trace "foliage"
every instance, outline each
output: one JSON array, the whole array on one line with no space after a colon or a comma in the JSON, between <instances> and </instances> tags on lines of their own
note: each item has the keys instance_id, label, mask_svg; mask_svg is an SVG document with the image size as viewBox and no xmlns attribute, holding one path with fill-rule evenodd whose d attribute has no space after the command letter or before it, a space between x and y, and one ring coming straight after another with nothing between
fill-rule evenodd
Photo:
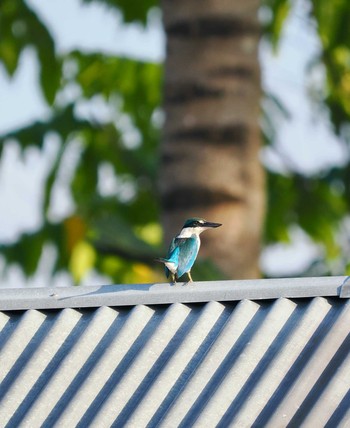
<instances>
[{"instance_id":1,"label":"foliage","mask_svg":"<svg viewBox=\"0 0 350 428\"><path fill-rule=\"evenodd\" d=\"M23 151L35 148L41 150L46 142L50 143L52 134L59 138L60 146L56 158L46 179L42 206L43 220L39 230L22 235L16 243L1 246L1 252L8 264L19 263L27 276L36 271L43 249L49 244L54 246L57 255L54 272L69 269L77 283L92 268L109 275L116 281L149 281L158 277L147 265L160 250L161 234L158 218L158 201L156 195L157 147L159 139L159 125L156 119L159 112L162 68L159 64L147 63L128 58L120 58L100 53L87 53L76 51L61 54L56 51L55 42L49 31L36 14L23 0L4 0L0 5L0 60L10 76L16 71L22 52L29 47L36 49L40 69L40 84L47 103L52 106L50 117L0 137L0 150L8 141L17 142ZM69 186L74 203L74 210L64 218L58 219L51 215L55 187L68 164L73 162L69 157L73 145L78 149L79 154ZM133 2L115 1L103 2L121 10L126 21L138 20L146 24L148 10L155 3L146 0L141 8ZM97 103L107 106L106 118L84 117L79 111L82 105ZM102 189L106 173L113 184L111 189Z\"/></svg>"},{"instance_id":2,"label":"foliage","mask_svg":"<svg viewBox=\"0 0 350 428\"><path fill-rule=\"evenodd\" d=\"M348 157L342 166L332 167L314 174L302 175L289 163L285 174L278 174L272 171L268 171L268 206L266 236L267 242L274 242L289 239L292 226L297 225L323 248L324 259L317 264L316 274L342 274L350 272L350 266L346 253L349 247L350 237L346 226L350 209L350 165ZM350 142L349 136L350 103L350 28L348 24L350 17L350 3L346 0L331 2L324 0L312 0L310 4L309 21L310 25L316 24L321 44L319 58L310 58L310 69L321 65L326 70L326 82L321 94L318 94L318 109L328 109L334 129L340 140L348 150ZM264 33L273 45L277 49L286 18L294 3L289 0L264 0L263 4L271 10L271 19L266 25ZM268 145L274 146L274 135L270 128L270 133L264 134ZM312 261L313 268L316 261Z\"/></svg>"}]
</instances>

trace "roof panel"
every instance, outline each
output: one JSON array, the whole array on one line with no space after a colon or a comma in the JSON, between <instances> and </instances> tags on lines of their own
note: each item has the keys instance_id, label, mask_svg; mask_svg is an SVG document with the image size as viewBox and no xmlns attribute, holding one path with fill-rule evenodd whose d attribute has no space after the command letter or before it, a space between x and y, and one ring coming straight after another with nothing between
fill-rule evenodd
<instances>
[{"instance_id":1,"label":"roof panel","mask_svg":"<svg viewBox=\"0 0 350 428\"><path fill-rule=\"evenodd\" d=\"M82 317L85 325L80 327L82 329L80 335L74 339L74 344L68 351L68 357L63 359L51 376L45 379L46 384L44 389L38 392L43 397L35 400L31 406L25 413L23 419L27 426L41 426L47 418L50 419L50 415L54 416L54 412L55 406L60 402L63 408L68 396L67 391L73 387L76 389L81 380L81 374L85 371L89 364L89 360L96 349L103 338L117 318L118 313L113 309L106 307L102 307L93 312L89 320L86 315ZM64 352L67 352L67 346L63 346Z\"/></svg>"},{"instance_id":2,"label":"roof panel","mask_svg":"<svg viewBox=\"0 0 350 428\"><path fill-rule=\"evenodd\" d=\"M220 382L219 379L226 373L227 367L231 365L233 349L237 357L243 350L244 344L248 342L249 330L256 328L257 318L252 322L261 306L254 302L245 300L238 303L236 308L229 307L229 316L215 338L215 342L209 347L205 356L197 368L194 374L186 379L186 387L181 388L176 396L172 400L168 410L164 416L162 422L162 426L177 426L183 421L187 421L189 426L205 405L211 393Z\"/></svg>"},{"instance_id":3,"label":"roof panel","mask_svg":"<svg viewBox=\"0 0 350 428\"><path fill-rule=\"evenodd\" d=\"M200 303L177 303L152 306L145 305L72 309L29 310L0 313L0 420L9 427L28 426L88 426L103 427L114 426L161 427L216 426L288 426L350 426L350 312L348 299L316 297L297 299L283 298L268 300L213 301Z\"/></svg>"},{"instance_id":4,"label":"roof panel","mask_svg":"<svg viewBox=\"0 0 350 428\"><path fill-rule=\"evenodd\" d=\"M301 354L328 313L332 306L326 299L320 298L315 298L308 304L303 304L299 302L287 322L284 328L280 331L280 336L276 338L274 342L261 360L254 373L252 374L251 379L241 391L240 396L230 408L226 415L227 419L230 415L232 420L234 412L238 414L234 420L238 423L243 423L252 425L260 415L261 424L263 418L265 423L272 412L273 401L287 392L283 387L282 382L290 370L296 363ZM249 392L249 401L245 400L245 395ZM267 407L267 396L271 407ZM292 380L290 376L288 385ZM250 405L254 402L254 406Z\"/></svg>"},{"instance_id":5,"label":"roof panel","mask_svg":"<svg viewBox=\"0 0 350 428\"><path fill-rule=\"evenodd\" d=\"M51 422L58 420L61 426L77 426L80 420L81 426L86 426L83 421L92 420L98 409L109 394L116 388L127 367L144 344L154 327L152 320L154 313L152 309L145 306L138 306L129 311L119 311L116 321L98 344L95 350L79 373L79 375L69 387L58 404L50 415L45 426L52 426Z\"/></svg>"},{"instance_id":6,"label":"roof panel","mask_svg":"<svg viewBox=\"0 0 350 428\"><path fill-rule=\"evenodd\" d=\"M348 328L343 328L345 325L350 326L350 315L349 304L343 305L333 304L331 309L320 324L300 356L301 363L297 361L295 364L297 371L293 370L293 365L289 371L298 376L298 381L294 383L284 396L276 410L274 410L270 425L272 426L279 421L283 420L295 426L299 426L304 419L306 414L313 408L315 409L319 422L321 422L321 415L328 420L331 409L330 403L327 403L327 407L320 407L322 403L319 399L327 384L331 379L335 380L338 375L338 363L348 356L350 351L349 342L350 337ZM342 397L338 397L337 405L339 402ZM338 394L340 390L333 390ZM346 381L350 387L349 379Z\"/></svg>"}]
</instances>

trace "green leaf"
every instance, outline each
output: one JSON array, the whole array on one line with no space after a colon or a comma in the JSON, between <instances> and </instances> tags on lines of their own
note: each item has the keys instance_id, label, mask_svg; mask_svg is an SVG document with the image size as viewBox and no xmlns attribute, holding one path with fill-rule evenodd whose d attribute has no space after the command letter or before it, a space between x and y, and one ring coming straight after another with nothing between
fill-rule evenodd
<instances>
[{"instance_id":1,"label":"green leaf","mask_svg":"<svg viewBox=\"0 0 350 428\"><path fill-rule=\"evenodd\" d=\"M290 0L264 0L263 4L269 8L271 12L271 18L269 22L264 29L264 34L268 37L271 42L274 49L276 50L281 36L282 31L284 27L285 21L288 16L291 9L291 4Z\"/></svg>"},{"instance_id":2,"label":"green leaf","mask_svg":"<svg viewBox=\"0 0 350 428\"><path fill-rule=\"evenodd\" d=\"M37 121L29 125L3 135L0 138L0 144L4 144L8 140L13 140L17 141L22 149L26 149L28 147L37 147L42 148L46 135L51 132L57 133L63 140L67 139L71 134L79 132L87 126L91 126L88 121L77 119L74 113L74 105L68 105L63 109L59 109L52 112L52 116L46 121Z\"/></svg>"},{"instance_id":3,"label":"green leaf","mask_svg":"<svg viewBox=\"0 0 350 428\"><path fill-rule=\"evenodd\" d=\"M27 48L32 47L36 50L39 62L40 74L40 83L45 98L48 104L52 105L59 87L61 76L61 63L56 54L54 41L50 33L34 11L22 0L1 0L0 5L0 60L9 74L12 76L18 67L20 54Z\"/></svg>"},{"instance_id":4,"label":"green leaf","mask_svg":"<svg viewBox=\"0 0 350 428\"><path fill-rule=\"evenodd\" d=\"M91 240L98 251L107 254L114 254L127 259L128 260L141 261L151 263L155 257L159 256L159 248L155 248L144 241L138 238L130 224L116 214L112 215L106 212L106 213L95 216L92 221L92 225Z\"/></svg>"},{"instance_id":5,"label":"green leaf","mask_svg":"<svg viewBox=\"0 0 350 428\"><path fill-rule=\"evenodd\" d=\"M124 21L127 23L135 21L138 21L146 25L147 20L147 16L150 9L159 5L159 2L156 0L144 0L140 2L135 0L82 0L86 3L96 3L98 2L121 11L123 15Z\"/></svg>"}]
</instances>

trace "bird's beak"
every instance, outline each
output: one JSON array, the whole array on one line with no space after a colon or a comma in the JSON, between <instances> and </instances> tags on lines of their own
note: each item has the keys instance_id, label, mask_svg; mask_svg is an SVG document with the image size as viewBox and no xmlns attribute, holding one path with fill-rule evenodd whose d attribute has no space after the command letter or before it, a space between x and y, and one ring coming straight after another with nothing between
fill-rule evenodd
<instances>
[{"instance_id":1,"label":"bird's beak","mask_svg":"<svg viewBox=\"0 0 350 428\"><path fill-rule=\"evenodd\" d=\"M222 224L220 223L209 222L205 222L203 225L203 227L208 228L216 228L222 226Z\"/></svg>"}]
</instances>

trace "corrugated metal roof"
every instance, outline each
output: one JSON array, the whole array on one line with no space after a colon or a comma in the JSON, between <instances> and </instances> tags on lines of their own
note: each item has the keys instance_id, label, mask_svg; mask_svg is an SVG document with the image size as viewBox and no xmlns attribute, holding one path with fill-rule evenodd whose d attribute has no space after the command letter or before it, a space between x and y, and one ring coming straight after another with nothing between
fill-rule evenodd
<instances>
[{"instance_id":1,"label":"corrugated metal roof","mask_svg":"<svg viewBox=\"0 0 350 428\"><path fill-rule=\"evenodd\" d=\"M263 427L289 427L350 426L350 300L331 297L286 298L230 301L222 296L222 300L196 303L176 303L152 305L108 306L74 309L31 309L0 312L0 426L13 427L139 427Z\"/></svg>"},{"instance_id":2,"label":"corrugated metal roof","mask_svg":"<svg viewBox=\"0 0 350 428\"><path fill-rule=\"evenodd\" d=\"M346 276L338 276L334 277L294 278L277 279L216 281L209 282L178 283L172 287L169 283L163 284L148 284L114 285L79 287L53 288L44 287L38 288L0 289L0 310L38 309L112 306L127 306L140 304L151 305L177 303L193 303L213 301L235 301L245 299L255 300L268 299L275 299L281 297L295 298L325 296L339 296L345 298L350 297L350 282Z\"/></svg>"}]
</instances>

